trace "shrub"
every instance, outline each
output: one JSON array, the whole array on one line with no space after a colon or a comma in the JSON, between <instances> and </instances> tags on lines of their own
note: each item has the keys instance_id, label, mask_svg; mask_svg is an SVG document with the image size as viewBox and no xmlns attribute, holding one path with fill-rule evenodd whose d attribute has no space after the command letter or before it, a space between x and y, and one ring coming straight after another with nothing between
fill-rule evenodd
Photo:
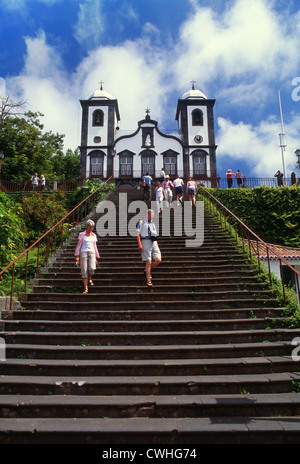
<instances>
[{"instance_id":1,"label":"shrub","mask_svg":"<svg viewBox=\"0 0 300 464\"><path fill-rule=\"evenodd\" d=\"M22 210L20 204L11 201L7 195L1 192L0 193L0 269L4 268L8 264L16 258L23 246L26 234L26 228L24 220L22 217Z\"/></svg>"},{"instance_id":2,"label":"shrub","mask_svg":"<svg viewBox=\"0 0 300 464\"><path fill-rule=\"evenodd\" d=\"M208 189L211 193L237 216L263 240L269 243L284 245L289 246L300 247L300 188L290 188L286 187L278 188L260 187L252 189Z\"/></svg>"},{"instance_id":3,"label":"shrub","mask_svg":"<svg viewBox=\"0 0 300 464\"><path fill-rule=\"evenodd\" d=\"M63 218L67 213L65 206L64 193L60 192L54 193L47 196L34 192L23 198L21 206L22 206L22 216L26 224L28 232L27 241L27 245L29 245L40 237L48 230Z\"/></svg>"}]
</instances>

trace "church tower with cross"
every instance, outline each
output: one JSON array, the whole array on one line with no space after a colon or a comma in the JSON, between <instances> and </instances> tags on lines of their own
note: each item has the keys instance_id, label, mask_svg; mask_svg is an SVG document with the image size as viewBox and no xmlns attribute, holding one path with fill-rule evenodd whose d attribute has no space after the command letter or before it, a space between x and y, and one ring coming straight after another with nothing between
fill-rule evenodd
<instances>
[{"instance_id":1,"label":"church tower with cross","mask_svg":"<svg viewBox=\"0 0 300 464\"><path fill-rule=\"evenodd\" d=\"M120 120L120 115L117 100L108 92L103 87L103 83L101 80L99 89L95 90L89 98L85 100L80 100L82 111L81 143L80 148L81 157L80 166L80 175L82 179L99 177L103 178L110 177L113 173L113 147L116 136L118 132L118 124Z\"/></svg>"},{"instance_id":2,"label":"church tower with cross","mask_svg":"<svg viewBox=\"0 0 300 464\"><path fill-rule=\"evenodd\" d=\"M195 89L195 81L192 81L192 89L184 94L178 101L176 114L175 118L178 124L178 135L170 135L162 133L159 129L158 122L152 119L150 115L151 111L147 106L145 110L145 117L137 123L137 129L125 134L119 130L120 116L117 99L103 88L103 82L100 82L100 88L93 93L88 99L80 101L82 109L81 151L81 178L99 178L106 179L112 176L119 183L130 183L134 185L139 185L141 177L148 172L154 179L158 178L163 167L165 172L172 180L178 175L185 179L190 176L208 186L215 185L217 176L216 169L216 147L215 143L213 109L215 100L210 100L199 90Z\"/></svg>"},{"instance_id":3,"label":"church tower with cross","mask_svg":"<svg viewBox=\"0 0 300 464\"><path fill-rule=\"evenodd\" d=\"M204 93L195 88L195 80L192 81L192 89L186 92L178 102L176 115L176 119L178 123L178 131L181 137L184 146L186 158L186 172L196 179L212 178L216 178L217 174L216 169L216 152L214 122L213 108L215 103L215 99L208 99Z\"/></svg>"}]
</instances>

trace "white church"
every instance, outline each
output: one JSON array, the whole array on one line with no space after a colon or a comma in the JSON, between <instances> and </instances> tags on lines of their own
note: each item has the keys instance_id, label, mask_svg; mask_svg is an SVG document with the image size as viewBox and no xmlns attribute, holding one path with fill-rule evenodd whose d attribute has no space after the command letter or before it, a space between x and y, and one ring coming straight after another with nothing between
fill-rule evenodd
<instances>
[{"instance_id":1,"label":"white church","mask_svg":"<svg viewBox=\"0 0 300 464\"><path fill-rule=\"evenodd\" d=\"M196 89L194 83L191 90L187 91L178 102L175 118L178 124L178 135L168 135L161 132L158 127L158 122L150 118L150 110L146 110L145 118L137 123L137 128L129 134L121 135L119 130L120 114L117 99L104 89L102 82L100 86L87 100L80 100L82 111L82 122L80 151L81 157L80 175L82 179L100 178L105 179L112 177L118 182L138 183L143 175L149 173L154 179L158 178L162 167L172 180L178 175L183 178L193 177L196 181L200 181L207 185L214 186L217 177L216 166L216 152L213 109L215 103L215 99L208 99L201 90Z\"/></svg>"}]
</instances>

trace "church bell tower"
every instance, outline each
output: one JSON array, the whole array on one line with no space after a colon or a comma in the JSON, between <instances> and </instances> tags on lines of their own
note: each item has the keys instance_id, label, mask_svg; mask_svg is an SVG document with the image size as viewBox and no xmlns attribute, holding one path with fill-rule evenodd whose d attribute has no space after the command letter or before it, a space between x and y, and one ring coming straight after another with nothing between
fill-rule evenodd
<instances>
[{"instance_id":1,"label":"church bell tower","mask_svg":"<svg viewBox=\"0 0 300 464\"><path fill-rule=\"evenodd\" d=\"M208 99L204 93L195 88L195 81L192 81L192 89L184 94L182 98L178 100L176 119L178 123L178 129L184 148L184 171L186 176L191 176L196 180L212 180L213 184L217 176L216 167L216 152L213 109L215 103L215 99Z\"/></svg>"},{"instance_id":2,"label":"church bell tower","mask_svg":"<svg viewBox=\"0 0 300 464\"><path fill-rule=\"evenodd\" d=\"M120 117L117 100L108 92L103 89L103 82L100 82L100 88L95 91L87 100L79 100L82 108L82 122L80 151L81 155L80 172L81 178L109 178L113 173L113 146L118 129L118 124Z\"/></svg>"}]
</instances>

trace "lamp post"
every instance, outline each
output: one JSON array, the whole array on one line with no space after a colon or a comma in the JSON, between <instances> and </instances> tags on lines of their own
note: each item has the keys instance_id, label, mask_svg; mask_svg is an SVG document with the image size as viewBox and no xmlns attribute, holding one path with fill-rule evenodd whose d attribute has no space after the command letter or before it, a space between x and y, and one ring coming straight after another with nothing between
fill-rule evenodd
<instances>
[{"instance_id":1,"label":"lamp post","mask_svg":"<svg viewBox=\"0 0 300 464\"><path fill-rule=\"evenodd\" d=\"M284 156L284 152L286 149L285 138L284 127L283 118L282 107L281 102L280 91L278 90L279 103L281 120L281 133L279 134L280 144L282 159L282 165L284 177L284 182L285 184L286 176L285 163Z\"/></svg>"},{"instance_id":2,"label":"lamp post","mask_svg":"<svg viewBox=\"0 0 300 464\"><path fill-rule=\"evenodd\" d=\"M5 156L3 152L1 150L0 153L0 191L1 189L1 170L2 160L3 160Z\"/></svg>"}]
</instances>

